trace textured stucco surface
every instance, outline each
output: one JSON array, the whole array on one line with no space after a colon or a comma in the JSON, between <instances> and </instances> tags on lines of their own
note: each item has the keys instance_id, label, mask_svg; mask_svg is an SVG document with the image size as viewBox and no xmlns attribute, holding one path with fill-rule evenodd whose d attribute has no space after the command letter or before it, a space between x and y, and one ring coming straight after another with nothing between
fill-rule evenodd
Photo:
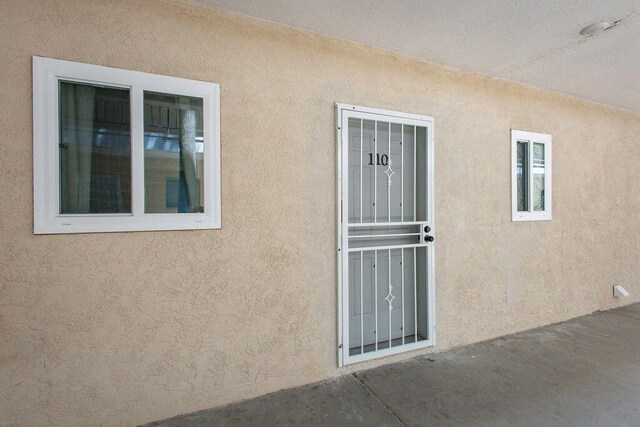
<instances>
[{"instance_id":1,"label":"textured stucco surface","mask_svg":"<svg viewBox=\"0 0 640 427\"><path fill-rule=\"evenodd\" d=\"M407 354L339 370L336 363L336 234L334 101L429 115L435 118L437 337L440 350L554 322L621 304L611 297L611 285L621 282L639 301L640 183L638 179L640 116L550 93L461 72L324 37L253 21L197 5L164 1L3 1L0 17L0 148L0 424L39 425L135 424L199 410L415 355ZM38 55L221 83L222 230L38 236L32 234L32 124L31 55ZM553 134L553 221L515 224L510 221L510 128Z\"/></svg>"}]
</instances>

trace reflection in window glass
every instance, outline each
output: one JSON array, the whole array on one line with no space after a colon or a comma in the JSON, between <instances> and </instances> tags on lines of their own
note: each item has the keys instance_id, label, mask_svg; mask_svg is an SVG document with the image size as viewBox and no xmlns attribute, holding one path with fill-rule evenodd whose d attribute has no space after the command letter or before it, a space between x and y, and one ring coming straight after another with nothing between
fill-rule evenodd
<instances>
[{"instance_id":1,"label":"reflection in window glass","mask_svg":"<svg viewBox=\"0 0 640 427\"><path fill-rule=\"evenodd\" d=\"M60 165L60 214L131 213L131 146L129 90L103 87L67 82L59 82L60 123L59 159Z\"/></svg>"},{"instance_id":2,"label":"reflection in window glass","mask_svg":"<svg viewBox=\"0 0 640 427\"><path fill-rule=\"evenodd\" d=\"M144 137L145 155L144 159L145 213L193 213L204 212L204 176L203 99L191 97L148 92L144 92Z\"/></svg>"},{"instance_id":3,"label":"reflection in window glass","mask_svg":"<svg viewBox=\"0 0 640 427\"><path fill-rule=\"evenodd\" d=\"M528 183L528 167L529 163L528 158L528 142L518 141L517 146L517 207L518 211L528 211L529 200L528 191L529 186Z\"/></svg>"},{"instance_id":4,"label":"reflection in window glass","mask_svg":"<svg viewBox=\"0 0 640 427\"><path fill-rule=\"evenodd\" d=\"M538 143L533 143L533 205L535 211L545 211L545 206L544 194L545 188L545 167L544 144Z\"/></svg>"}]
</instances>

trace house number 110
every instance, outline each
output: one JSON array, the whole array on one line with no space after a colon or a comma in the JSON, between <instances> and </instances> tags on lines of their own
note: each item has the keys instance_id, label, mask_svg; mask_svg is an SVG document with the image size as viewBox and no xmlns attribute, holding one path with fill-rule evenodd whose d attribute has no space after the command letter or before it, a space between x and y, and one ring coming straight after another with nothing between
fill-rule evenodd
<instances>
[{"instance_id":1,"label":"house number 110","mask_svg":"<svg viewBox=\"0 0 640 427\"><path fill-rule=\"evenodd\" d=\"M389 159L387 154L380 155L379 153L376 153L376 165L381 166L387 166L388 164ZM369 165L374 165L374 162L373 153L369 153Z\"/></svg>"}]
</instances>

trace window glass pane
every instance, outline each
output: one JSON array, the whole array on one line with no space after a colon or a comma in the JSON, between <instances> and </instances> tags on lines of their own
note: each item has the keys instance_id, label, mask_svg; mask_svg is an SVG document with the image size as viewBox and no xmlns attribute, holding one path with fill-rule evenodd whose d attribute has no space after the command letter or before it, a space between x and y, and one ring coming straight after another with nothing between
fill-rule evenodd
<instances>
[{"instance_id":1,"label":"window glass pane","mask_svg":"<svg viewBox=\"0 0 640 427\"><path fill-rule=\"evenodd\" d=\"M68 82L59 82L60 126L59 158L60 164L60 214L131 213L131 154L130 101L129 90L94 86Z\"/></svg>"},{"instance_id":2,"label":"window glass pane","mask_svg":"<svg viewBox=\"0 0 640 427\"><path fill-rule=\"evenodd\" d=\"M204 174L203 102L202 98L148 92L144 92L144 135L145 155L144 159L145 213L191 213L204 212Z\"/></svg>"},{"instance_id":3,"label":"window glass pane","mask_svg":"<svg viewBox=\"0 0 640 427\"><path fill-rule=\"evenodd\" d=\"M540 143L533 143L533 203L535 211L545 211L545 199L544 195L545 189L545 167L544 144Z\"/></svg>"},{"instance_id":4,"label":"window glass pane","mask_svg":"<svg viewBox=\"0 0 640 427\"><path fill-rule=\"evenodd\" d=\"M529 199L528 195L529 181L528 167L529 163L528 158L528 142L518 141L517 144L517 211L528 211L529 209L528 205Z\"/></svg>"}]
</instances>

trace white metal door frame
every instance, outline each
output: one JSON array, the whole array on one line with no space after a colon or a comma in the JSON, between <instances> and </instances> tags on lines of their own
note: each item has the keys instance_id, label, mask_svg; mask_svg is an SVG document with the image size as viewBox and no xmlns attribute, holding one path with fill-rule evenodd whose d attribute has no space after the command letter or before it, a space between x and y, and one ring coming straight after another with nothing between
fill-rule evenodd
<instances>
[{"instance_id":1,"label":"white metal door frame","mask_svg":"<svg viewBox=\"0 0 640 427\"><path fill-rule=\"evenodd\" d=\"M419 224L431 226L431 233L435 233L434 218L434 183L433 176L434 172L433 121L432 117L337 103L336 107L337 169L337 232L338 246L337 250L338 272L338 365L340 366L435 345L435 301L434 242L427 242L412 247L428 247L427 255L428 339L407 344L400 345L353 356L349 355L349 325L345 323L349 317L348 266L347 268L349 250L348 239L348 161L348 145L346 140L348 119L352 117L365 120L384 121L423 127L427 128L427 160L426 187L427 219ZM394 224L389 217L388 225ZM393 246L395 250L403 246ZM408 225L407 221L399 224Z\"/></svg>"}]
</instances>

